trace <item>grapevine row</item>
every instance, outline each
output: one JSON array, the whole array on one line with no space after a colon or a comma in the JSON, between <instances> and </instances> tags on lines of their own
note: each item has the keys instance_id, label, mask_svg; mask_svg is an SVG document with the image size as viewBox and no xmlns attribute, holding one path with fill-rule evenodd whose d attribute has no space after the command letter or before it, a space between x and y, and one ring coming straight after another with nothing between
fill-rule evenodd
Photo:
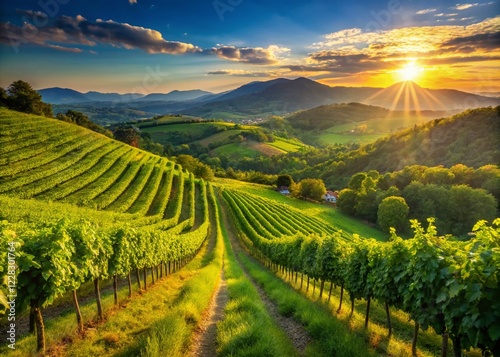
<instances>
[{"instance_id":1,"label":"grapevine row","mask_svg":"<svg viewBox=\"0 0 500 357\"><path fill-rule=\"evenodd\" d=\"M495 220L492 226L487 226L485 222L480 222L474 227L475 237L466 243L454 241L447 237L438 237L431 219L428 230L424 230L417 222L413 222L414 238L405 241L394 234L388 244L354 236L354 241L347 241L340 232L328 235L300 235L270 239L258 233L260 223L255 220L248 220L233 194L225 190L223 196L244 236L243 240L249 243L251 248L269 264L276 264L287 270L302 273L321 282L321 296L325 280L346 290L350 295L352 312L355 299L366 299L368 305L365 326L369 318L369 301L375 299L386 305L389 328L390 324L389 306L404 310L423 329L431 327L438 333L452 338L456 355L464 348L478 347L495 355L500 352L500 250L500 219Z\"/></svg>"},{"instance_id":2,"label":"grapevine row","mask_svg":"<svg viewBox=\"0 0 500 357\"><path fill-rule=\"evenodd\" d=\"M70 217L57 220L46 220L48 213L39 221L12 223L2 222L0 228L0 243L6 246L8 242L15 242L16 257L18 264L17 286L18 296L15 307L21 310L29 307L36 318L40 349L44 349L43 328L42 308L51 304L56 297L73 290L76 298L76 290L85 282L94 281L96 296L99 296L99 281L108 277L129 276L133 270L138 274L141 269L144 273L143 288L146 288L146 272L149 267L154 281L154 270L158 275L158 269L171 271L172 267L179 268L197 253L207 236L209 227L209 210L205 182L199 181L203 205L203 222L199 227L185 234L179 234L174 230L162 230L150 225L139 229L122 221L93 223ZM7 260L5 249L1 254L0 259ZM98 310L101 317L103 312L98 298ZM5 278L6 270L1 270L0 279ZM2 212L3 218L8 218L8 212ZM3 200L18 200L9 198ZM141 285L139 278L137 284Z\"/></svg>"}]
</instances>

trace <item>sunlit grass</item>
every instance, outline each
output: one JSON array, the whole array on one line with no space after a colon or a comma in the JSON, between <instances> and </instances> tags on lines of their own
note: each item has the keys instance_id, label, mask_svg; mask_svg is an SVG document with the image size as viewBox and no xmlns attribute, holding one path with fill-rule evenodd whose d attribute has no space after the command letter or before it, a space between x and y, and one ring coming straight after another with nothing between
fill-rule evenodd
<instances>
[{"instance_id":1,"label":"sunlit grass","mask_svg":"<svg viewBox=\"0 0 500 357\"><path fill-rule=\"evenodd\" d=\"M244 254L239 254L240 260L246 268L251 276L261 285L271 299L277 304L280 314L287 316L292 316L302 324L312 338L311 344L307 347L305 356L344 356L348 357L375 356L375 352L371 350L371 346L364 344L362 338L352 332L339 321L328 316L322 307L310 301L306 298L292 289L265 269L254 263Z\"/></svg>"},{"instance_id":2,"label":"sunlit grass","mask_svg":"<svg viewBox=\"0 0 500 357\"><path fill-rule=\"evenodd\" d=\"M217 324L217 352L219 356L288 356L293 357L297 354L289 339L270 317L256 290L244 274L236 259L230 244L226 227L222 225L222 231L226 247L226 253L224 257L224 270L229 296L229 300L225 308L223 320Z\"/></svg>"},{"instance_id":3,"label":"sunlit grass","mask_svg":"<svg viewBox=\"0 0 500 357\"><path fill-rule=\"evenodd\" d=\"M384 305L372 300L370 307L370 316L368 328L364 328L365 320L366 300L356 300L354 314L350 317L351 304L348 293L344 290L343 302L341 312L337 313L340 301L340 287L333 288L330 302L328 302L329 283L325 283L323 297L319 299L319 280L316 284L316 289L311 279L309 291L306 291L306 282L300 290L301 281L300 274L296 283L295 276L291 279L277 271L276 275L287 283L302 295L306 297L312 302L321 303L323 308L327 310L333 318L341 321L351 332L363 337L366 343L380 354L392 356L412 356L411 347L414 325L408 314L403 311L390 308L393 331L392 336L388 338L387 320ZM442 338L430 328L425 331L419 330L417 349L419 356L438 356L441 352ZM464 355L476 357L482 356L480 351L470 351ZM453 356L450 339L448 356Z\"/></svg>"},{"instance_id":4,"label":"sunlit grass","mask_svg":"<svg viewBox=\"0 0 500 357\"><path fill-rule=\"evenodd\" d=\"M277 148L282 150L286 152L294 152L298 151L301 147L300 145L296 145L288 142L277 139L273 142L266 143L269 145Z\"/></svg>"}]
</instances>

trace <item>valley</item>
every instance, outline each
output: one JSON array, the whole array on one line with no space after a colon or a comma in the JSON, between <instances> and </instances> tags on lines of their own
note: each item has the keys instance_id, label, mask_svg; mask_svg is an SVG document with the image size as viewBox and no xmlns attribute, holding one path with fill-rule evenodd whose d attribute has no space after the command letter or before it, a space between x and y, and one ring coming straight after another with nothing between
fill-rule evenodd
<instances>
[{"instance_id":1,"label":"valley","mask_svg":"<svg viewBox=\"0 0 500 357\"><path fill-rule=\"evenodd\" d=\"M104 1L25 0L0 4L0 357L500 357L500 30L499 0L463 4L450 0L330 2L272 1Z\"/></svg>"}]
</instances>

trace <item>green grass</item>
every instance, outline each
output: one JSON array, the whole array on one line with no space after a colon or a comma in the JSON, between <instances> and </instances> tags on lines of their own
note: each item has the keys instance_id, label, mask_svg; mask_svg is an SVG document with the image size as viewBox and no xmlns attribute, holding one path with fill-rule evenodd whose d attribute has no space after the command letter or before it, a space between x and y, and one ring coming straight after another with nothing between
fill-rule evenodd
<instances>
[{"instance_id":1,"label":"green grass","mask_svg":"<svg viewBox=\"0 0 500 357\"><path fill-rule=\"evenodd\" d=\"M266 143L269 145L277 148L282 150L286 152L294 152L299 151L302 146L293 144L287 141L284 141L280 139L277 139L273 142Z\"/></svg>"},{"instance_id":2,"label":"green grass","mask_svg":"<svg viewBox=\"0 0 500 357\"><path fill-rule=\"evenodd\" d=\"M211 214L212 230L212 239L216 239L214 249L203 258L201 267L194 278L193 278L183 286L169 313L159 321L153 325L145 341L143 341L141 351L141 356L154 357L173 356L184 356L189 348L189 344L193 330L200 321L203 312L210 303L212 292L219 283L224 249L224 244L218 220L218 213L215 201L215 197L213 197L212 205L214 209Z\"/></svg>"},{"instance_id":3,"label":"green grass","mask_svg":"<svg viewBox=\"0 0 500 357\"><path fill-rule=\"evenodd\" d=\"M201 118L197 117L181 115L182 116L172 115L166 115L162 117L153 121L155 123L161 124L162 123L183 122L188 122L192 120L201 120ZM144 121L146 122L140 122L135 125L140 128L141 126L145 125L149 125L153 122L149 121Z\"/></svg>"},{"instance_id":4,"label":"green grass","mask_svg":"<svg viewBox=\"0 0 500 357\"><path fill-rule=\"evenodd\" d=\"M212 150L212 153L217 156L224 155L232 159L239 159L245 157L250 158L254 158L264 155L258 151L242 145L234 143L232 144L227 144Z\"/></svg>"},{"instance_id":5,"label":"green grass","mask_svg":"<svg viewBox=\"0 0 500 357\"><path fill-rule=\"evenodd\" d=\"M310 289L306 291L305 277L302 289L300 279L296 283L294 277L291 279L280 272L275 272L270 274L292 288L313 303L320 306L333 318L338 320L353 333L363 338L366 343L376 350L378 355L401 356L411 356L411 344L414 326L414 322L410 320L409 315L403 311L390 308L393 331L392 337L388 337L387 323L384 305L376 301L371 301L370 312L370 320L367 330L364 326L365 320L366 300L356 300L354 314L350 318L350 302L348 293L344 291L342 310L337 314L340 298L340 287L333 287L330 301L328 301L328 292L330 285L326 281L323 296L319 299L319 282L316 283L316 289L313 289L312 278ZM430 328L425 331L420 329L417 342L418 356L427 357L440 356L441 337ZM463 355L470 357L478 357L482 354L477 350L471 350ZM449 342L448 356L453 356L451 340Z\"/></svg>"},{"instance_id":6,"label":"green grass","mask_svg":"<svg viewBox=\"0 0 500 357\"><path fill-rule=\"evenodd\" d=\"M342 144L356 143L362 145L370 143L375 141L382 137L386 136L386 134L365 134L361 135L351 134L322 133L318 135L318 139L321 143L325 145Z\"/></svg>"},{"instance_id":7,"label":"green grass","mask_svg":"<svg viewBox=\"0 0 500 357\"><path fill-rule=\"evenodd\" d=\"M372 356L376 355L368 344L364 342L362 337L356 334L352 333L348 327L325 311L324 307L318 304L315 304L283 282L244 254L240 252L239 256L240 260L250 275L265 291L269 298L277 304L280 314L288 316L291 316L303 325L313 340L306 350L306 356L341 356L345 357Z\"/></svg>"},{"instance_id":8,"label":"green grass","mask_svg":"<svg viewBox=\"0 0 500 357\"><path fill-rule=\"evenodd\" d=\"M221 122L207 122L203 123L182 123L165 125L161 125L143 128L140 130L151 134L169 132L175 131L180 132L187 132L192 133L197 135L201 135L209 127L223 127L225 128L233 126L233 124Z\"/></svg>"},{"instance_id":9,"label":"green grass","mask_svg":"<svg viewBox=\"0 0 500 357\"><path fill-rule=\"evenodd\" d=\"M91 284L86 284L79 289L79 294L91 297L84 299L80 297L80 305L85 323L88 327L83 336L76 332L76 320L69 293L60 299L53 305L65 307L55 315L45 315L45 329L49 354L81 357L94 356L182 356L187 351L193 330L199 321L203 311L207 308L213 290L218 282L222 266L223 244L219 229L211 234L215 247L208 251L208 243L204 244L199 254L182 269L159 280L152 286L148 280L148 291L133 292L132 298L128 298L128 288L125 283L119 290L119 306L114 306L112 290L105 289L101 292L106 321L97 324L97 314ZM36 337L32 335L17 336L16 351L10 351L4 344L0 349L0 354L9 352L8 356L36 356ZM133 278L133 289L138 290ZM215 213L210 219L215 223ZM109 281L102 286L109 286Z\"/></svg>"},{"instance_id":10,"label":"green grass","mask_svg":"<svg viewBox=\"0 0 500 357\"><path fill-rule=\"evenodd\" d=\"M380 138L388 135L395 131L410 127L415 125L425 123L433 118L414 115L409 116L394 116L386 118L378 118L366 121L337 125L324 130L318 134L319 141L324 144L333 144L338 143L342 144L351 143L366 144L375 141ZM361 125L365 125L366 127L364 134L359 133L355 130ZM350 132L354 129L354 133Z\"/></svg>"},{"instance_id":11,"label":"green grass","mask_svg":"<svg viewBox=\"0 0 500 357\"><path fill-rule=\"evenodd\" d=\"M269 315L255 288L245 275L237 262L229 240L228 233L224 224L221 228L226 248L224 259L224 270L229 296L229 300L225 308L223 320L217 324L217 352L219 356L274 356L278 357L287 356L297 356L297 353L285 333L280 329Z\"/></svg>"},{"instance_id":12,"label":"green grass","mask_svg":"<svg viewBox=\"0 0 500 357\"><path fill-rule=\"evenodd\" d=\"M227 131L220 132L200 140L194 142L206 147L211 143L224 142L222 141L228 140L230 136L234 135L238 135L242 133L244 131L242 130L225 130Z\"/></svg>"}]
</instances>

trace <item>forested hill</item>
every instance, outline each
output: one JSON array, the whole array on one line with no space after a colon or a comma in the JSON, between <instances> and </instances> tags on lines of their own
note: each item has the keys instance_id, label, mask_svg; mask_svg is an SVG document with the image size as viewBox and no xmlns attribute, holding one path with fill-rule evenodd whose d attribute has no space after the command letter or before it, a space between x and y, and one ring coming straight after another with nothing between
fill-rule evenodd
<instances>
[{"instance_id":1,"label":"forested hill","mask_svg":"<svg viewBox=\"0 0 500 357\"><path fill-rule=\"evenodd\" d=\"M348 103L324 105L307 110L297 112L291 115L286 118L292 127L304 130L313 130L320 131L331 127L348 123L366 122L371 120L385 118L383 119L398 118L413 118L413 121L421 122L457 113L457 110L451 111L409 111L391 110L377 106L363 104L355 102ZM407 124L401 123L402 128Z\"/></svg>"},{"instance_id":2,"label":"forested hill","mask_svg":"<svg viewBox=\"0 0 500 357\"><path fill-rule=\"evenodd\" d=\"M372 169L384 172L401 170L406 166L415 164L429 166L443 165L448 168L458 163L477 168L489 164L500 164L500 107L489 107L469 110L448 118L437 119L402 131L350 152L342 157L338 157L304 170L300 176L305 177L321 177L328 183L341 183L341 178L362 171L368 171Z\"/></svg>"},{"instance_id":3,"label":"forested hill","mask_svg":"<svg viewBox=\"0 0 500 357\"><path fill-rule=\"evenodd\" d=\"M350 103L346 104L334 104L321 106L311 109L298 112L291 115L287 119L293 127L305 130L320 130L328 128L335 125L346 124L344 123L363 121L372 118L386 117L390 112L388 109L356 103Z\"/></svg>"}]
</instances>

